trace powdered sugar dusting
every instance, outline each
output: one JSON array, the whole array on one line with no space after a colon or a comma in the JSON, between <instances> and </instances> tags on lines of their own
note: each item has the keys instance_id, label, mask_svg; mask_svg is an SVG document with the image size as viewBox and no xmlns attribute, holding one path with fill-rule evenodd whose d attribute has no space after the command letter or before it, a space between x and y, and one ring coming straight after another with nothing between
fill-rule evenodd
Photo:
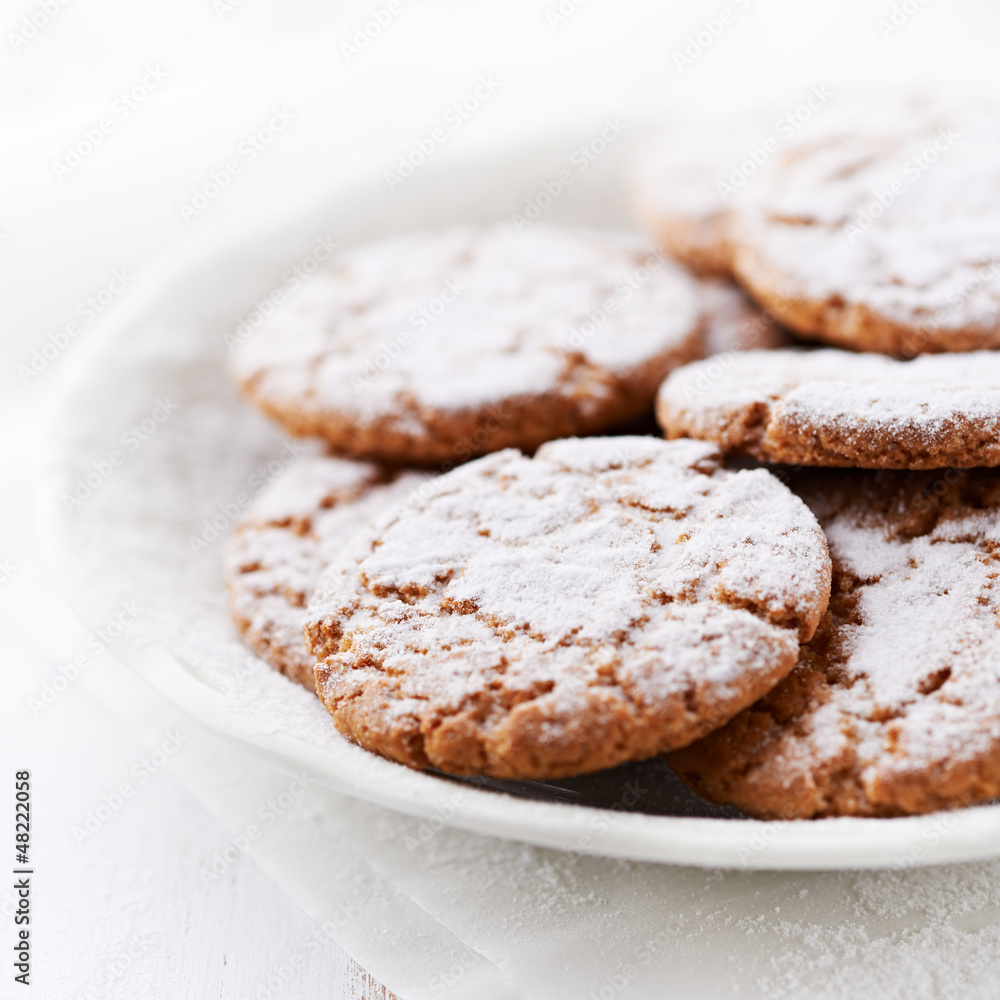
<instances>
[{"instance_id":1,"label":"powdered sugar dusting","mask_svg":"<svg viewBox=\"0 0 1000 1000\"><path fill-rule=\"evenodd\" d=\"M1000 575L1000 519L996 503L997 476L974 472L967 475L991 489L993 502L983 510L956 504L927 533L912 538L887 536L886 526L866 523L866 509L860 503L824 521L834 561L858 580L858 622L841 626L850 632L850 653L843 666L844 680L835 687L825 726L817 719L810 743L820 755L833 726L842 731L846 718L857 728L858 773L872 799L878 801L880 786L895 776L933 775L934 769L996 754L1000 743L1000 602L995 579ZM933 493L910 498L914 504L933 505Z\"/></svg>"},{"instance_id":2,"label":"powdered sugar dusting","mask_svg":"<svg viewBox=\"0 0 1000 1000\"><path fill-rule=\"evenodd\" d=\"M665 360L695 336L699 317L690 278L667 262L650 257L650 249L639 239L591 230L537 225L520 234L505 224L485 228L463 227L391 238L342 254L327 271L304 283L243 346L236 359L236 377L279 408L295 406L329 409L362 422L387 415L419 425L430 411L444 413L493 405L512 397L549 394L570 398L584 390L601 395L600 379L581 385L579 362L620 375Z\"/></svg>"},{"instance_id":3,"label":"powdered sugar dusting","mask_svg":"<svg viewBox=\"0 0 1000 1000\"><path fill-rule=\"evenodd\" d=\"M949 472L943 474L889 473L819 474L799 485L827 533L835 570L830 620L804 650L799 666L782 685L729 727L682 755L681 770L698 772L708 755L723 754L708 773L708 789L754 812L783 815L898 814L982 801L1000 793L1000 593L1000 475L991 471Z\"/></svg>"},{"instance_id":4,"label":"powdered sugar dusting","mask_svg":"<svg viewBox=\"0 0 1000 1000\"><path fill-rule=\"evenodd\" d=\"M630 188L636 215L641 224L660 239L669 251L698 270L708 273L727 273L730 265L733 207L738 198L729 199L723 192L733 173L748 156L748 150L760 146L772 134L778 109L771 108L706 119L680 124L649 139L639 151L633 165ZM751 166L755 174L760 165L754 161Z\"/></svg>"},{"instance_id":5,"label":"powdered sugar dusting","mask_svg":"<svg viewBox=\"0 0 1000 1000\"><path fill-rule=\"evenodd\" d=\"M429 701L449 716L478 705L485 729L503 731L517 711L509 702L552 716L545 739L557 745L593 711L587 708L596 691L662 713L666 698L682 699L684 692L711 686L710 698L732 704L797 647L795 633L810 635L825 605L828 565L823 536L803 504L767 472L726 472L714 448L695 442L666 443L649 438L566 439L543 446L532 460L510 450L477 461L437 480L434 494L414 511L391 516L360 541L355 555L331 567L310 606L307 633L314 653L325 655L329 678L319 691L336 713L338 700L365 675L365 695L391 677L391 710L401 717L425 715ZM654 736L642 742L648 755L666 744Z\"/></svg>"},{"instance_id":6,"label":"powdered sugar dusting","mask_svg":"<svg viewBox=\"0 0 1000 1000\"><path fill-rule=\"evenodd\" d=\"M669 436L687 435L770 460L815 464L923 468L1000 464L1000 356L992 352L926 356L907 362L834 350L749 352L691 364L672 373L660 390L657 407L660 421Z\"/></svg>"},{"instance_id":7,"label":"powdered sugar dusting","mask_svg":"<svg viewBox=\"0 0 1000 1000\"><path fill-rule=\"evenodd\" d=\"M325 566L345 549L354 534L382 509L413 498L429 478L418 473L390 474L375 465L334 458L317 449L301 458L267 487L237 524L224 552L223 571L229 592L232 615L249 645L277 668L306 686L312 688L314 660L305 646L302 634L306 605Z\"/></svg>"},{"instance_id":8,"label":"powdered sugar dusting","mask_svg":"<svg viewBox=\"0 0 1000 1000\"><path fill-rule=\"evenodd\" d=\"M807 135L784 150L753 198L740 206L735 272L756 294L812 303L807 310L791 308L786 318L802 332L873 349L906 352L993 347L1000 341L1000 235L997 168L1000 146L995 128L997 108L980 101L951 105L925 99L892 97L849 101L830 111ZM877 323L905 328L873 334L873 315Z\"/></svg>"}]
</instances>

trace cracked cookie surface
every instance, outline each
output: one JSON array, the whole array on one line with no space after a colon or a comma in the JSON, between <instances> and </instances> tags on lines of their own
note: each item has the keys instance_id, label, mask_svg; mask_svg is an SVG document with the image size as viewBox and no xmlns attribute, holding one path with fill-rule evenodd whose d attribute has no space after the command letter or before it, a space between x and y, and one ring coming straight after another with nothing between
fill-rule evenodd
<instances>
[{"instance_id":1,"label":"cracked cookie surface","mask_svg":"<svg viewBox=\"0 0 1000 1000\"><path fill-rule=\"evenodd\" d=\"M433 481L434 492L411 509L392 512L359 538L353 553L330 566L307 612L306 640L317 661L317 691L341 732L366 748L413 767L508 778L557 777L596 771L686 744L728 720L788 673L827 606L830 566L826 543L812 513L768 471L725 471L718 450L699 442L619 437L563 440L544 445L533 459L511 450L477 460Z\"/></svg>"},{"instance_id":2,"label":"cracked cookie surface","mask_svg":"<svg viewBox=\"0 0 1000 1000\"><path fill-rule=\"evenodd\" d=\"M733 272L755 299L796 332L834 345L911 357L921 353L974 350L1000 347L1000 139L996 130L997 106L979 100L954 104L925 98L876 95L839 103L774 158L752 198L741 202L734 224Z\"/></svg>"},{"instance_id":3,"label":"cracked cookie surface","mask_svg":"<svg viewBox=\"0 0 1000 1000\"><path fill-rule=\"evenodd\" d=\"M1000 355L993 352L924 356L908 362L829 349L812 351L787 350L748 352L686 365L672 373L658 392L657 417L668 438L690 437L713 442L723 450L777 463L864 468L908 469L965 468L1000 465Z\"/></svg>"},{"instance_id":4,"label":"cracked cookie surface","mask_svg":"<svg viewBox=\"0 0 1000 1000\"><path fill-rule=\"evenodd\" d=\"M223 553L223 574L229 597L231 615L246 644L274 668L312 691L315 687L314 672L315 660L307 650L302 632L308 601L325 566L348 545L353 535L386 507L416 497L431 477L418 473L395 473L371 464L339 459L319 452L302 456L270 483L236 524Z\"/></svg>"},{"instance_id":5,"label":"cracked cookie surface","mask_svg":"<svg viewBox=\"0 0 1000 1000\"><path fill-rule=\"evenodd\" d=\"M295 435L321 435L342 455L410 465L457 464L472 457L512 446L530 450L555 437L596 433L649 413L657 386L674 366L697 357L701 346L701 318L693 281L681 268L650 251L641 238L588 229L535 225L519 233L508 224L407 234L348 250L289 294L263 326L239 345L233 369L243 394Z\"/></svg>"},{"instance_id":6,"label":"cracked cookie surface","mask_svg":"<svg viewBox=\"0 0 1000 1000\"><path fill-rule=\"evenodd\" d=\"M671 766L695 790L712 801L729 803L761 818L809 818L846 815L896 816L972 804L1000 795L1000 514L1000 471L937 472L806 472L792 478L792 484L813 509L827 533L834 569L829 611L793 672L770 693L708 738L666 757Z\"/></svg>"}]
</instances>

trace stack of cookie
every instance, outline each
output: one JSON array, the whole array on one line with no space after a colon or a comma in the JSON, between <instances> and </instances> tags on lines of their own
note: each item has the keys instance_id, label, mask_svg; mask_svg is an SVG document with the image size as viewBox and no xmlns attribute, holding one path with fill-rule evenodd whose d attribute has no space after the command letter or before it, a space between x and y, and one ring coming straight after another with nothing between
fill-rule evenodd
<instances>
[{"instance_id":1,"label":"stack of cookie","mask_svg":"<svg viewBox=\"0 0 1000 1000\"><path fill-rule=\"evenodd\" d=\"M317 692L339 731L366 748L413 767L514 779L580 775L662 753L696 791L759 816L896 815L979 801L1000 794L1000 670L991 655L998 619L991 588L1000 554L1000 475L968 467L1000 464L1000 390L991 353L899 359L793 347L796 335L894 353L915 330L922 351L992 347L1000 329L981 287L952 310L953 341L926 317L948 282L990 249L988 225L978 225L984 179L941 204L941 220L967 206L968 242L934 233L921 259L904 201L888 235L871 226L857 247L835 223L938 121L936 109L906 103L897 138L867 128L872 109L833 109L823 142L815 130L766 165L752 201L675 195L712 164L648 149L632 186L641 214L679 264L641 239L555 226L462 228L397 237L343 253L328 271L304 284L241 349L234 374L247 399L315 447L266 490L235 530L224 559L233 617L249 645L279 670ZM923 227L932 213L915 193L912 224ZM654 404L667 439L644 434Z\"/></svg>"},{"instance_id":2,"label":"stack of cookie","mask_svg":"<svg viewBox=\"0 0 1000 1000\"><path fill-rule=\"evenodd\" d=\"M679 159L697 154L686 142L668 156L660 144L646 148L633 190L643 218L679 256L737 280L772 318L802 338L841 348L732 352L673 372L658 394L657 415L666 436L713 442L728 455L770 464L807 503L825 529L834 565L830 608L792 673L766 697L706 740L669 756L670 764L699 793L761 817L897 816L983 801L1000 794L1000 595L994 588L1000 565L1000 354L1000 199L1000 110L969 104L957 109L922 98L882 97L834 104L775 155L737 195L724 183L736 177L717 158L715 198L703 186L700 199L672 200L662 181ZM730 168L753 151L729 147Z\"/></svg>"}]
</instances>

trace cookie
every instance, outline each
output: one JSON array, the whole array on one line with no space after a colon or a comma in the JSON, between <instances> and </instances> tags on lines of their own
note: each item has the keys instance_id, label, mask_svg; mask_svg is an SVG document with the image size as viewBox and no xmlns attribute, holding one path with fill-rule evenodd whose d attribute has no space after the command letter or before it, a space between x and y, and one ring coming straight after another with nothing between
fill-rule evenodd
<instances>
[{"instance_id":1,"label":"cookie","mask_svg":"<svg viewBox=\"0 0 1000 1000\"><path fill-rule=\"evenodd\" d=\"M810 638L827 604L830 566L823 534L805 505L767 471L724 471L718 450L704 444L637 437L566 439L547 444L531 459L511 449L459 468L435 480L433 494L409 511L393 512L360 540L354 553L329 568L309 608L305 638L317 661L317 691L342 734L371 750L412 767L507 778L545 778L593 772L686 744L716 727L772 687L795 664L801 639Z\"/></svg>"},{"instance_id":2,"label":"cookie","mask_svg":"<svg viewBox=\"0 0 1000 1000\"><path fill-rule=\"evenodd\" d=\"M735 229L733 270L755 299L796 332L836 346L908 356L926 352L966 351L1000 346L1000 134L996 129L997 108L970 101L957 108L920 98L892 97L843 102L779 153L749 200L741 202Z\"/></svg>"},{"instance_id":3,"label":"cookie","mask_svg":"<svg viewBox=\"0 0 1000 1000\"><path fill-rule=\"evenodd\" d=\"M738 286L726 279L703 278L698 281L699 297L704 316L703 356L708 356L755 349L770 350L793 345L794 341L787 331L777 323L772 315L764 312L755 306Z\"/></svg>"},{"instance_id":4,"label":"cookie","mask_svg":"<svg viewBox=\"0 0 1000 1000\"><path fill-rule=\"evenodd\" d=\"M797 486L826 530L834 567L830 610L793 672L768 695L709 738L667 757L670 765L692 787L712 801L730 803L757 817L898 816L969 804L1000 796L1000 497L1000 471L949 471L942 473L810 471Z\"/></svg>"},{"instance_id":5,"label":"cookie","mask_svg":"<svg viewBox=\"0 0 1000 1000\"><path fill-rule=\"evenodd\" d=\"M325 273L314 275L286 298L265 326L242 344L235 361L237 379L246 396L296 435L320 435L344 456L413 465L453 464L512 445L529 451L550 438L603 431L651 412L657 386L673 367L699 354L700 317L692 278L636 238L592 230L533 225L519 234L505 224L481 228L467 227L397 237L342 253Z\"/></svg>"},{"instance_id":6,"label":"cookie","mask_svg":"<svg viewBox=\"0 0 1000 1000\"><path fill-rule=\"evenodd\" d=\"M429 480L419 473L393 473L374 465L335 458L317 451L303 456L268 485L236 525L223 553L223 569L232 618L247 645L277 670L311 690L315 688L313 657L308 653L302 633L307 603L325 566L374 515L394 503L410 503Z\"/></svg>"},{"instance_id":7,"label":"cookie","mask_svg":"<svg viewBox=\"0 0 1000 1000\"><path fill-rule=\"evenodd\" d=\"M672 372L657 396L657 416L667 438L690 437L712 442L726 452L748 455L763 461L807 465L899 469L963 468L1000 465L1000 355L992 352L925 356L909 361L829 349L812 351L754 351L695 363Z\"/></svg>"},{"instance_id":8,"label":"cookie","mask_svg":"<svg viewBox=\"0 0 1000 1000\"><path fill-rule=\"evenodd\" d=\"M774 135L776 113L760 109L731 115L716 116L680 123L649 138L637 151L629 173L629 194L634 216L641 227L656 238L664 250L701 275L732 276L734 206L740 192L768 160L777 144Z\"/></svg>"}]
</instances>

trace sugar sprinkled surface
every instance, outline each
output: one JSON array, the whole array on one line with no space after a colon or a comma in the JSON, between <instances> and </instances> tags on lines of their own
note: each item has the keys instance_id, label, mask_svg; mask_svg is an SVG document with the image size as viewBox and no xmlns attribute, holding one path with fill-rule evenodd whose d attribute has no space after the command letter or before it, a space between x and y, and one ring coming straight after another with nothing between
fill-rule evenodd
<instances>
[{"instance_id":1,"label":"sugar sprinkled surface","mask_svg":"<svg viewBox=\"0 0 1000 1000\"><path fill-rule=\"evenodd\" d=\"M713 755L711 787L730 790L734 801L753 812L799 815L848 813L885 814L920 811L990 798L1000 792L1000 633L997 582L1000 577L1000 474L990 470L938 473L811 473L795 483L825 528L834 565L831 617L804 651L798 668L759 705L682 758L678 767L697 772L706 753Z\"/></svg>"},{"instance_id":2,"label":"sugar sprinkled surface","mask_svg":"<svg viewBox=\"0 0 1000 1000\"><path fill-rule=\"evenodd\" d=\"M274 666L311 688L314 660L306 648L302 634L306 605L323 570L349 543L353 535L384 507L411 501L429 478L418 473L392 474L375 465L336 458L318 449L302 457L267 486L235 527L224 551L223 566L233 617L248 643Z\"/></svg>"},{"instance_id":3,"label":"sugar sprinkled surface","mask_svg":"<svg viewBox=\"0 0 1000 1000\"><path fill-rule=\"evenodd\" d=\"M839 338L863 337L866 327L865 310L924 335L912 349L947 349L952 331L965 330L973 340L956 349L995 346L1000 340L1000 235L997 166L1000 149L995 125L997 109L981 101L950 104L917 96L904 98L894 95L843 102L782 151L751 198L741 203L737 224L736 273L753 288L780 284L779 295L829 304L826 321L836 327Z\"/></svg>"},{"instance_id":4,"label":"sugar sprinkled surface","mask_svg":"<svg viewBox=\"0 0 1000 1000\"><path fill-rule=\"evenodd\" d=\"M638 237L538 224L520 234L507 224L483 228L463 227L391 238L341 254L328 269L302 284L242 347L235 361L237 378L277 405L327 407L365 420L392 412L419 423L425 410L444 412L486 406L524 395L575 395L582 392L580 364L623 375L683 346L696 333L698 314L691 280L674 264L652 257L650 247ZM590 379L588 391L601 394L600 380Z\"/></svg>"},{"instance_id":5,"label":"sugar sprinkled surface","mask_svg":"<svg viewBox=\"0 0 1000 1000\"><path fill-rule=\"evenodd\" d=\"M713 261L712 272L724 266L727 256L734 204L742 199L743 167L751 149L760 149L766 140L773 139L778 109L769 107L680 124L648 139L636 154L631 173L632 198L639 221L684 258L686 246L693 249L695 264L700 256ZM732 185L733 172L739 173L740 189ZM751 161L750 180L761 165ZM723 192L726 185L734 194L731 198Z\"/></svg>"},{"instance_id":6,"label":"sugar sprinkled surface","mask_svg":"<svg viewBox=\"0 0 1000 1000\"><path fill-rule=\"evenodd\" d=\"M892 449L905 449L898 462L905 467L929 467L991 465L1000 462L1000 356L993 352L924 356L908 361L835 350L748 352L696 363L675 370L662 386L657 403L661 423L672 436L688 435L778 461L811 461L790 449L809 446L818 438L829 451L838 450L844 464L892 463Z\"/></svg>"},{"instance_id":7,"label":"sugar sprinkled surface","mask_svg":"<svg viewBox=\"0 0 1000 1000\"><path fill-rule=\"evenodd\" d=\"M318 687L336 717L345 698L352 712L360 701L371 701L379 715L416 720L433 712L456 717L475 708L487 744L508 738L522 716L543 713L546 740L561 751L598 695L661 717L688 692L701 690L705 701L735 706L760 676L772 676L797 649L796 633L808 636L825 606L828 564L823 536L803 504L765 470L732 473L721 469L716 449L699 443L626 438L570 439L544 445L533 460L510 450L475 462L435 481L435 491L416 510L393 515L359 540L357 553L331 566L309 609L311 648L325 654L329 679ZM655 733L641 742L648 755L658 748ZM702 718L688 721L686 731L706 723Z\"/></svg>"}]
</instances>

